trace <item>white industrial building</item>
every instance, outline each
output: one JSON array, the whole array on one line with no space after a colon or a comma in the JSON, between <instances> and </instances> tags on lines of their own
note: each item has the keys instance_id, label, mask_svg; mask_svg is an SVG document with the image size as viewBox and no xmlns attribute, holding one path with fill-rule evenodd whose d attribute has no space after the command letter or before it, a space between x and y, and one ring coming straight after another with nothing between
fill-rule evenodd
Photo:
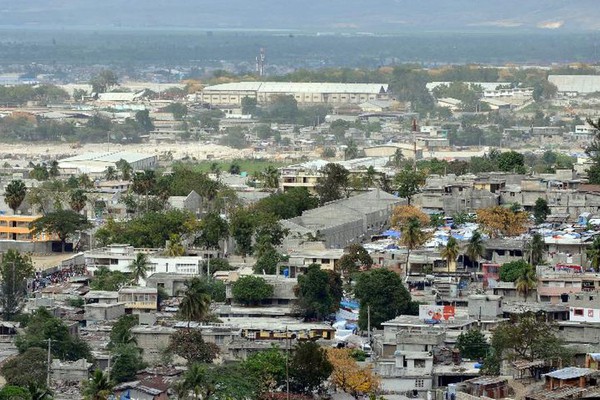
<instances>
[{"instance_id":1,"label":"white industrial building","mask_svg":"<svg viewBox=\"0 0 600 400\"><path fill-rule=\"evenodd\" d=\"M161 249L137 249L130 245L116 244L84 252L85 265L88 271L93 273L101 267L105 267L112 271L119 271L125 273L131 272L129 267L136 257L136 253L146 253L148 256L148 276L157 273L196 275L200 274L203 258L198 256L186 256L170 257L163 255Z\"/></svg>"},{"instance_id":2,"label":"white industrial building","mask_svg":"<svg viewBox=\"0 0 600 400\"><path fill-rule=\"evenodd\" d=\"M580 94L587 94L596 92L600 92L600 76L594 75L548 75L548 81L556 86L559 93L575 95Z\"/></svg>"},{"instance_id":3,"label":"white industrial building","mask_svg":"<svg viewBox=\"0 0 600 400\"><path fill-rule=\"evenodd\" d=\"M206 87L197 97L197 101L214 105L241 105L242 100L246 97L256 99L259 104L265 104L271 102L276 96L287 95L294 96L299 105L322 104L358 104L374 100L389 100L389 85L377 83L329 83L267 82L238 82L214 85Z\"/></svg>"},{"instance_id":4,"label":"white industrial building","mask_svg":"<svg viewBox=\"0 0 600 400\"><path fill-rule=\"evenodd\" d=\"M114 151L116 152L92 153L86 153L66 158L58 161L61 172L68 175L77 175L81 174L98 175L103 174L110 167L116 168L116 164L121 160L127 161L134 171L153 169L157 164L158 159L156 155L153 155L123 151Z\"/></svg>"}]
</instances>

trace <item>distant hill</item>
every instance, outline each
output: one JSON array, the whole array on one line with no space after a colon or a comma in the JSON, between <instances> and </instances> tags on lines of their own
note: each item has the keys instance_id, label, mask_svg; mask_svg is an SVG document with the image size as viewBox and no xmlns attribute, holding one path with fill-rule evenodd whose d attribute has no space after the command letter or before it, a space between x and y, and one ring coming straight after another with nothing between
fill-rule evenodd
<instances>
[{"instance_id":1,"label":"distant hill","mask_svg":"<svg viewBox=\"0 0 600 400\"><path fill-rule=\"evenodd\" d=\"M223 29L242 30L266 29L303 30L324 32L337 31L362 32L451 31L517 31L542 30L565 31L592 31L600 29L600 8L597 0L215 0L211 1L201 0L32 0L24 1L0 0L0 25L36 28L59 28L86 27L95 29L104 28L193 28L211 30Z\"/></svg>"}]
</instances>

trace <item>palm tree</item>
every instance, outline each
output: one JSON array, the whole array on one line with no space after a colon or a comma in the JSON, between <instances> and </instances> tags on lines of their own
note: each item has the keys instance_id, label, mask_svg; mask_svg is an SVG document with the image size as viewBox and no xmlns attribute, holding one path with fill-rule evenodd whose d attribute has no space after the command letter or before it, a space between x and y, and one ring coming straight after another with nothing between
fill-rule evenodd
<instances>
[{"instance_id":1,"label":"palm tree","mask_svg":"<svg viewBox=\"0 0 600 400\"><path fill-rule=\"evenodd\" d=\"M421 224L418 218L412 216L407 222L401 229L400 243L407 248L407 269L406 276L408 280L410 273L410 266L409 259L411 250L412 250L422 245L427 241L428 237L422 230Z\"/></svg>"},{"instance_id":2,"label":"palm tree","mask_svg":"<svg viewBox=\"0 0 600 400\"><path fill-rule=\"evenodd\" d=\"M596 236L590 247L586 251L586 256L589 262L591 267L596 271L598 271L600 267L600 236Z\"/></svg>"},{"instance_id":3,"label":"palm tree","mask_svg":"<svg viewBox=\"0 0 600 400\"><path fill-rule=\"evenodd\" d=\"M186 250L184 246L181 242L181 237L176 234L171 234L167 243L164 254L170 257L174 257L183 256Z\"/></svg>"},{"instance_id":4,"label":"palm tree","mask_svg":"<svg viewBox=\"0 0 600 400\"><path fill-rule=\"evenodd\" d=\"M77 189L70 192L69 204L72 210L78 213L84 208L88 199L85 193L82 189Z\"/></svg>"},{"instance_id":5,"label":"palm tree","mask_svg":"<svg viewBox=\"0 0 600 400\"><path fill-rule=\"evenodd\" d=\"M202 284L199 278L193 278L192 280L185 283L186 288L182 299L179 306L179 312L181 317L188 321L188 328L191 321L200 321L205 319L209 314L209 309L211 301L210 295L207 291L206 286Z\"/></svg>"},{"instance_id":6,"label":"palm tree","mask_svg":"<svg viewBox=\"0 0 600 400\"><path fill-rule=\"evenodd\" d=\"M100 370L96 369L93 374L91 379L84 383L84 389L83 393L86 400L107 400L110 395L111 395L112 387L107 375Z\"/></svg>"},{"instance_id":7,"label":"palm tree","mask_svg":"<svg viewBox=\"0 0 600 400\"><path fill-rule=\"evenodd\" d=\"M189 391L193 391L195 399L206 398L210 398L211 395L215 390L214 384L207 378L206 367L200 364L194 364L185 372L183 379L183 386ZM201 396L202 394L206 396Z\"/></svg>"},{"instance_id":8,"label":"palm tree","mask_svg":"<svg viewBox=\"0 0 600 400\"><path fill-rule=\"evenodd\" d=\"M377 175L377 172L373 166L369 166L366 170L363 176L363 182L366 189L373 187L375 184L376 179Z\"/></svg>"},{"instance_id":9,"label":"palm tree","mask_svg":"<svg viewBox=\"0 0 600 400\"><path fill-rule=\"evenodd\" d=\"M455 263L460 251L459 245L457 241L454 237L450 236L447 243L440 252L441 257L443 257L446 261L448 274L450 271L450 265ZM456 268L453 269L456 271Z\"/></svg>"},{"instance_id":10,"label":"palm tree","mask_svg":"<svg viewBox=\"0 0 600 400\"><path fill-rule=\"evenodd\" d=\"M27 191L25 184L22 180L12 180L7 186L5 190L5 195L4 199L6 204L12 209L14 214L16 214L16 211L22 203L25 198Z\"/></svg>"},{"instance_id":11,"label":"palm tree","mask_svg":"<svg viewBox=\"0 0 600 400\"><path fill-rule=\"evenodd\" d=\"M109 166L105 172L105 179L109 181L118 179L117 178L117 171L114 166Z\"/></svg>"},{"instance_id":12,"label":"palm tree","mask_svg":"<svg viewBox=\"0 0 600 400\"><path fill-rule=\"evenodd\" d=\"M536 275L534 269L531 265L529 265L523 269L518 277L515 282L515 287L518 293L523 293L526 302L528 297L529 291L535 288L537 284L537 280Z\"/></svg>"},{"instance_id":13,"label":"palm tree","mask_svg":"<svg viewBox=\"0 0 600 400\"><path fill-rule=\"evenodd\" d=\"M50 389L38 384L30 383L28 386L28 390L31 396L31 400L53 400L53 394Z\"/></svg>"},{"instance_id":14,"label":"palm tree","mask_svg":"<svg viewBox=\"0 0 600 400\"><path fill-rule=\"evenodd\" d=\"M479 259L485 254L485 248L483 239L482 235L479 230L476 230L469 241L466 250L466 254L473 263L478 263Z\"/></svg>"},{"instance_id":15,"label":"palm tree","mask_svg":"<svg viewBox=\"0 0 600 400\"><path fill-rule=\"evenodd\" d=\"M91 180L88 175L84 173L84 174L79 175L78 180L79 187L82 188L86 189L89 188L93 188L94 186L93 182Z\"/></svg>"},{"instance_id":16,"label":"palm tree","mask_svg":"<svg viewBox=\"0 0 600 400\"><path fill-rule=\"evenodd\" d=\"M129 163L125 160L123 159L118 160L115 165L117 169L121 172L121 179L127 181L131 179L131 174L133 171L133 169Z\"/></svg>"},{"instance_id":17,"label":"palm tree","mask_svg":"<svg viewBox=\"0 0 600 400\"><path fill-rule=\"evenodd\" d=\"M132 274L134 280L136 284L139 284L140 279L145 279L147 275L149 265L148 260L147 254L143 253L137 253L135 258L128 267Z\"/></svg>"},{"instance_id":18,"label":"palm tree","mask_svg":"<svg viewBox=\"0 0 600 400\"><path fill-rule=\"evenodd\" d=\"M277 189L279 186L279 171L275 168L270 165L265 168L265 169L262 174L264 181L264 187L273 189Z\"/></svg>"},{"instance_id":19,"label":"palm tree","mask_svg":"<svg viewBox=\"0 0 600 400\"><path fill-rule=\"evenodd\" d=\"M530 240L526 246L526 251L528 255L530 264L533 266L540 264L543 260L543 256L545 247L545 243L544 239L541 234L535 233Z\"/></svg>"},{"instance_id":20,"label":"palm tree","mask_svg":"<svg viewBox=\"0 0 600 400\"><path fill-rule=\"evenodd\" d=\"M58 161L54 160L50 163L50 167L48 171L49 175L49 177L54 178L58 177L60 173L59 169L59 165Z\"/></svg>"}]
</instances>

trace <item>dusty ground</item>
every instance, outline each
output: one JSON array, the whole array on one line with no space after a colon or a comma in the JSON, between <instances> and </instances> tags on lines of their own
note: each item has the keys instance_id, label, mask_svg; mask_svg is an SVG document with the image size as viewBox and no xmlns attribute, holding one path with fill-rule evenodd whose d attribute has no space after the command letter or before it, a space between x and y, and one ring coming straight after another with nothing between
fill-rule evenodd
<instances>
[{"instance_id":1,"label":"dusty ground","mask_svg":"<svg viewBox=\"0 0 600 400\"><path fill-rule=\"evenodd\" d=\"M32 261L34 266L37 271L42 271L55 266L60 265L61 262L73 256L73 253L67 253L63 254L41 255L32 255Z\"/></svg>"}]
</instances>

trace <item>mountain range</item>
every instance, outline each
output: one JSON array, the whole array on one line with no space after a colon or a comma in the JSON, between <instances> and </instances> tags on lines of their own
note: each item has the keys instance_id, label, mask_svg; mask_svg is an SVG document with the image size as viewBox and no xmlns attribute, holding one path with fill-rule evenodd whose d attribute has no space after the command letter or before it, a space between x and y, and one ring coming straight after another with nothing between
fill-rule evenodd
<instances>
[{"instance_id":1,"label":"mountain range","mask_svg":"<svg viewBox=\"0 0 600 400\"><path fill-rule=\"evenodd\" d=\"M110 29L118 28L137 29L264 30L324 32L385 33L424 31L468 32L473 31L511 32L520 31L566 31L575 32L600 30L600 8L597 0L371 0L159 0L28 0L24 1L0 0L0 26L23 28L69 28Z\"/></svg>"}]
</instances>

